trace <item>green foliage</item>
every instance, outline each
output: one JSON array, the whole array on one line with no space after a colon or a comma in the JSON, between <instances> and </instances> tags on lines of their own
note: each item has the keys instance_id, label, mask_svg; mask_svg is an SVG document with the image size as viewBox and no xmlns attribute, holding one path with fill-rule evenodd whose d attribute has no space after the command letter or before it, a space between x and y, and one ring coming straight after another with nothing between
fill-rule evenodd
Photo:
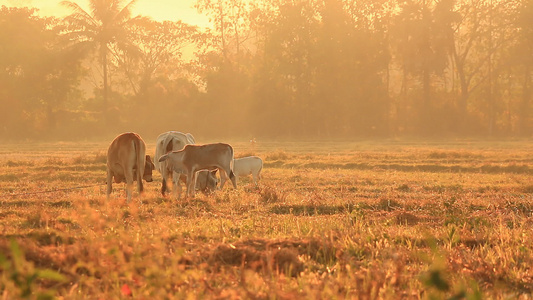
<instances>
[{"instance_id":1,"label":"green foliage","mask_svg":"<svg viewBox=\"0 0 533 300\"><path fill-rule=\"evenodd\" d=\"M49 281L61 283L66 280L62 274L48 269L43 269L35 268L32 263L25 260L24 254L19 245L15 240L10 240L10 255L7 257L0 253L0 267L1 275L0 291L3 291L4 295L25 299L55 299L54 294L54 289L42 290L38 287L40 282L45 281Z\"/></svg>"},{"instance_id":2,"label":"green foliage","mask_svg":"<svg viewBox=\"0 0 533 300\"><path fill-rule=\"evenodd\" d=\"M440 299L457 300L462 299L475 300L479 300L483 299L483 295L476 281L470 281L466 286L462 284L454 283L452 277L448 269L444 258L434 243L430 241L429 244L431 245L434 258L430 267L428 270L420 275L420 279L426 289L426 299Z\"/></svg>"}]
</instances>

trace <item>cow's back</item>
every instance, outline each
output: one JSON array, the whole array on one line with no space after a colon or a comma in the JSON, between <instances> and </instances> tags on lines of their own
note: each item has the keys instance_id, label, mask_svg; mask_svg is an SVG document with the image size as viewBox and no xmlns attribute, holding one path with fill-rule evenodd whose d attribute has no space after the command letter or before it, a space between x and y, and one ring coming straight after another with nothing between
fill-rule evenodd
<instances>
[{"instance_id":1,"label":"cow's back","mask_svg":"<svg viewBox=\"0 0 533 300\"><path fill-rule=\"evenodd\" d=\"M201 166L209 165L210 166L218 165L222 162L227 161L233 161L233 149L230 145L222 143L214 143L216 144L196 145L186 145L183 150L185 152L183 160L185 164L189 164L194 163Z\"/></svg>"},{"instance_id":2,"label":"cow's back","mask_svg":"<svg viewBox=\"0 0 533 300\"><path fill-rule=\"evenodd\" d=\"M119 165L123 168L129 166L133 167L133 168L137 167L137 157L140 156L144 157L146 152L146 147L144 142L141 137L137 134L132 132L127 132L129 133L124 133L118 136L113 140L108 149L107 162L107 166L113 169L116 169L116 165Z\"/></svg>"},{"instance_id":3,"label":"cow's back","mask_svg":"<svg viewBox=\"0 0 533 300\"><path fill-rule=\"evenodd\" d=\"M128 203L131 199L133 182L137 180L137 184L139 193L143 192L143 185L142 181L143 177L148 181L151 181L151 174L153 166L149 156L146 156L146 145L140 136L136 133L128 132L117 136L111 143L108 149L107 158L107 195L109 196L112 190L112 182L114 177L115 183L126 182L126 187ZM150 165L146 167L147 162Z\"/></svg>"},{"instance_id":4,"label":"cow's back","mask_svg":"<svg viewBox=\"0 0 533 300\"><path fill-rule=\"evenodd\" d=\"M255 173L257 175L261 171L263 163L261 158L257 156L250 156L248 157L238 158L234 160L234 172L236 176L244 176Z\"/></svg>"},{"instance_id":5,"label":"cow's back","mask_svg":"<svg viewBox=\"0 0 533 300\"><path fill-rule=\"evenodd\" d=\"M154 163L158 171L162 174L162 163L159 162L159 158L163 155L171 151L175 151L183 149L184 146L188 144L194 143L194 137L189 133L185 134L181 132L175 131L169 131L159 135L156 142L156 152L154 158Z\"/></svg>"}]
</instances>

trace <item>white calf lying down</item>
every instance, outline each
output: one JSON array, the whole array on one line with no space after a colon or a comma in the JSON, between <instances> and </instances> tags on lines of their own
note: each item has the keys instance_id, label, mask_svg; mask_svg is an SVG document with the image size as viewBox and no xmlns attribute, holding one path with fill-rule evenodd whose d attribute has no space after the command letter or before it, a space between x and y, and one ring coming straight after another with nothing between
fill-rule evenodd
<instances>
[{"instance_id":1,"label":"white calf lying down","mask_svg":"<svg viewBox=\"0 0 533 300\"><path fill-rule=\"evenodd\" d=\"M196 145L186 145L182 150L171 152L160 157L158 161L161 162L168 160L170 165L175 172L182 173L187 176L187 196L194 196L197 174L201 170L212 170L219 169L221 178L221 184L220 188L222 189L228 177L232 182L235 189L237 187L236 182L232 167L234 157L233 154L233 149L230 145L221 143L216 144Z\"/></svg>"},{"instance_id":2,"label":"white calf lying down","mask_svg":"<svg viewBox=\"0 0 533 300\"><path fill-rule=\"evenodd\" d=\"M257 186L258 181L261 177L260 173L263 166L263 162L261 158L256 156L251 156L247 157L239 158L234 160L233 172L237 178L241 176L247 176L251 174L254 182Z\"/></svg>"}]
</instances>

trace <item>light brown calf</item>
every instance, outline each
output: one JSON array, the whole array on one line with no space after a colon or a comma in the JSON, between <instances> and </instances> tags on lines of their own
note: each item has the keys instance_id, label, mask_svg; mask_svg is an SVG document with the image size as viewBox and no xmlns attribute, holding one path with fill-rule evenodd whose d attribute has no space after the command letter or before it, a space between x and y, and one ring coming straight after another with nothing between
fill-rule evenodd
<instances>
[{"instance_id":1,"label":"light brown calf","mask_svg":"<svg viewBox=\"0 0 533 300\"><path fill-rule=\"evenodd\" d=\"M149 155L146 155L146 146L143 140L137 133L129 133L124 133L116 137L109 146L107 156L107 197L109 197L112 191L112 181L114 177L115 183L126 182L127 202L131 201L133 189L133 182L137 180L138 192L143 192L143 186L142 179L148 182L152 182L152 171L155 167Z\"/></svg>"},{"instance_id":2,"label":"light brown calf","mask_svg":"<svg viewBox=\"0 0 533 300\"><path fill-rule=\"evenodd\" d=\"M160 157L158 161L161 162L168 160L170 165L176 172L185 174L187 177L187 196L194 196L196 182L197 172L201 170L212 170L219 169L221 178L221 184L220 188L222 189L228 177L232 182L235 189L236 187L236 180L232 170L233 158L233 149L230 145L222 143L217 144L195 145L186 145L182 150L171 152Z\"/></svg>"}]
</instances>

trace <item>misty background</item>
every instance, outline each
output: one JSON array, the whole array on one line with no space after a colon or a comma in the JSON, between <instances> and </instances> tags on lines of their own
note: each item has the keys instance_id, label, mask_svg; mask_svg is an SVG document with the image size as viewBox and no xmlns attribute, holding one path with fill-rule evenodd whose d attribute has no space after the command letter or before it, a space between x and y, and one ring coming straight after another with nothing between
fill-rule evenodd
<instances>
[{"instance_id":1,"label":"misty background","mask_svg":"<svg viewBox=\"0 0 533 300\"><path fill-rule=\"evenodd\" d=\"M0 140L53 139L83 139L105 137L127 131L133 131L154 137L164 131L177 130L204 137L285 138L408 137L474 136L478 137L533 136L532 78L533 64L533 0L419 0L397 1L371 0L299 0L290 1L198 0L195 7L212 21L210 28L201 28L178 21L156 21L148 17L130 15L135 1L91 1L89 10L84 10L74 2L63 3L73 13L65 18L39 16L37 9L2 6L0 10Z\"/></svg>"}]
</instances>

